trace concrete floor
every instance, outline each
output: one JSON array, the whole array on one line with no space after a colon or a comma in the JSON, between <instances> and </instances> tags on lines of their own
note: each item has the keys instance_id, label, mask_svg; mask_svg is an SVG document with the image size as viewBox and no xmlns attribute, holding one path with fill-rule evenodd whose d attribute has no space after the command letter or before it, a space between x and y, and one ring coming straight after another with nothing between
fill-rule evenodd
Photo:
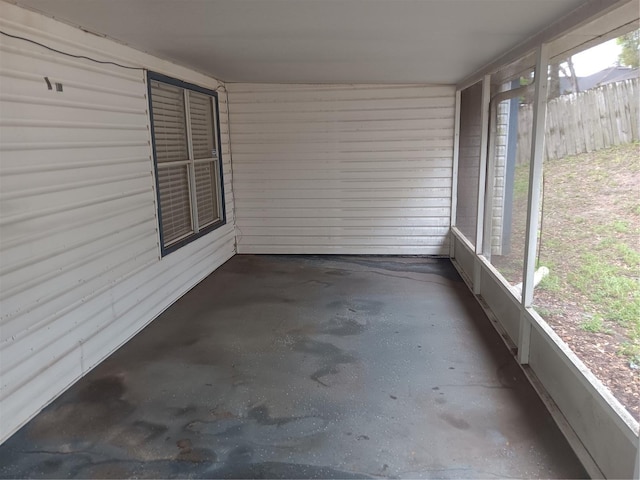
<instances>
[{"instance_id":1,"label":"concrete floor","mask_svg":"<svg viewBox=\"0 0 640 480\"><path fill-rule=\"evenodd\" d=\"M185 296L136 337L69 390L0 447L0 477L74 477L363 478L376 477L429 478L586 477L585 472L526 379L448 260L388 257L236 256Z\"/></svg>"}]
</instances>

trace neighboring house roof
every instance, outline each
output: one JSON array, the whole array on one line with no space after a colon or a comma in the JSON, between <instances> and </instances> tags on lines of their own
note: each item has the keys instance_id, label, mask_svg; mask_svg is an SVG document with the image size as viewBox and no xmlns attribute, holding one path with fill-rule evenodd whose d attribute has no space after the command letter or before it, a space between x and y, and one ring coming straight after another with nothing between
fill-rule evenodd
<instances>
[{"instance_id":1,"label":"neighboring house roof","mask_svg":"<svg viewBox=\"0 0 640 480\"><path fill-rule=\"evenodd\" d=\"M611 83L640 77L640 69L620 66L612 66L588 76L577 78L580 91L588 90ZM569 78L560 77L560 90L563 94L573 92L572 84Z\"/></svg>"}]
</instances>

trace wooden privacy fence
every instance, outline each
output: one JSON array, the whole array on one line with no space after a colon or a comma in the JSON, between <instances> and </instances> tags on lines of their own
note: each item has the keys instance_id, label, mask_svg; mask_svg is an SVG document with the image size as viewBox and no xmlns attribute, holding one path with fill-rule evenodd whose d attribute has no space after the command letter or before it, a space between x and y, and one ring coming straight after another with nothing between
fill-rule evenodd
<instances>
[{"instance_id":1,"label":"wooden privacy fence","mask_svg":"<svg viewBox=\"0 0 640 480\"><path fill-rule=\"evenodd\" d=\"M564 95L548 102L545 137L545 160L552 160L582 153L596 151L608 147L640 141L639 79L637 78L605 85L582 93ZM528 163L530 154L532 117L532 105L523 103L519 108L518 133L517 164Z\"/></svg>"}]
</instances>

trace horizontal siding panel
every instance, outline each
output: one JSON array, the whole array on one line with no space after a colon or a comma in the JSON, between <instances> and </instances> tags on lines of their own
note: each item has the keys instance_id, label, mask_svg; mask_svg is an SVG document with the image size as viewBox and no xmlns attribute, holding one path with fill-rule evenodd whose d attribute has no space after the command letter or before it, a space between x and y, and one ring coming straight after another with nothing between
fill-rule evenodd
<instances>
[{"instance_id":1,"label":"horizontal siding panel","mask_svg":"<svg viewBox=\"0 0 640 480\"><path fill-rule=\"evenodd\" d=\"M382 141L339 141L335 140L307 142L303 141L274 143L244 143L234 144L234 152L241 155L249 153L260 154L276 154L284 149L291 153L300 152L314 151L318 153L341 153L378 151L376 152L417 151L423 151L432 148L446 148L450 146L451 138L441 137L425 140L419 138Z\"/></svg>"},{"instance_id":2,"label":"horizontal siding panel","mask_svg":"<svg viewBox=\"0 0 640 480\"><path fill-rule=\"evenodd\" d=\"M53 128L49 125L38 126L28 125L26 129L24 125L8 126L3 126L0 136L0 151L17 149L12 145L19 145L24 150L28 143L31 148L40 149L39 144L51 145L56 144L64 145L59 139L77 136L81 129L82 142L68 142L72 145L77 144L88 144L119 143L124 142L128 144L133 143L139 145L146 146L147 142L140 143L140 130L146 135L146 125L125 124L119 128L103 124L94 128L79 129L75 126L64 128Z\"/></svg>"},{"instance_id":3,"label":"horizontal siding panel","mask_svg":"<svg viewBox=\"0 0 640 480\"><path fill-rule=\"evenodd\" d=\"M134 84L138 82L139 72L135 70L115 68L109 65L102 65L84 60L62 55L53 55L48 51L32 45L7 40L0 47L3 54L3 66L9 70L24 73L41 72L45 66L48 73L50 68L61 68L55 73L72 76L80 73L82 78L91 80L95 83L109 88L119 80L125 80ZM24 29L21 25L12 22L12 28ZM9 61L12 56L23 63ZM47 45L52 46L50 40L46 39ZM123 87L124 91L129 92L129 88ZM22 33L33 33L28 30Z\"/></svg>"},{"instance_id":4,"label":"horizontal siding panel","mask_svg":"<svg viewBox=\"0 0 640 480\"><path fill-rule=\"evenodd\" d=\"M63 118L72 118L74 123L84 123L88 125L99 123L111 125L140 125L142 121L146 123L146 113L141 111L129 108L114 108L108 105L81 104L52 100L46 103L47 108L43 108L38 97L21 97L4 95L0 93L0 101L4 107L0 116L3 122L30 120L34 122L43 122L54 123ZM100 111L100 118L98 122L95 114Z\"/></svg>"},{"instance_id":5,"label":"horizontal siding panel","mask_svg":"<svg viewBox=\"0 0 640 480\"><path fill-rule=\"evenodd\" d=\"M344 172L362 172L360 166L364 161L367 165L366 175L372 175L382 172L405 172L409 170L419 172L435 168L443 168L451 172L452 167L450 158L418 158L409 160L395 159L392 162L386 159L347 159L343 160L337 159L308 162L282 161L272 161L268 164L273 168L263 171L264 175L278 175L278 179L283 175L302 170L314 170L325 171L329 169ZM239 164L234 163L234 171L238 173L243 172L247 174L254 173L256 167L262 164L263 160L245 160ZM279 176L278 172L283 172Z\"/></svg>"},{"instance_id":6,"label":"horizontal siding panel","mask_svg":"<svg viewBox=\"0 0 640 480\"><path fill-rule=\"evenodd\" d=\"M273 201L269 202L245 201L239 202L243 209L245 218L256 221L261 219L276 224L279 220L274 219L319 219L315 222L324 221L343 221L348 223L353 218L372 218L378 221L383 222L390 218L396 219L401 222L404 218L409 223L415 218L431 218L436 219L449 218L450 210L448 206L437 207L425 206L431 202L427 199L417 199L420 201L398 200L389 203L372 201L360 202L361 207L357 207L358 201L352 202L354 206L343 206L337 209L334 203L323 201L324 208L318 208L317 202L306 200L291 203L290 207L277 206ZM371 212L374 207L376 212Z\"/></svg>"},{"instance_id":7,"label":"horizontal siding panel","mask_svg":"<svg viewBox=\"0 0 640 480\"><path fill-rule=\"evenodd\" d=\"M440 227L428 226L423 227L409 226L384 226L378 225L366 227L350 226L345 225L332 227L322 226L308 226L298 225L294 227L282 227L271 226L265 227L257 224L255 227L245 227L242 231L242 236L253 237L264 236L273 237L277 236L298 237L313 237L314 239L328 237L345 237L372 238L393 237L397 238L402 237L418 237L425 238L434 236L438 237L448 234L449 226Z\"/></svg>"},{"instance_id":8,"label":"horizontal siding panel","mask_svg":"<svg viewBox=\"0 0 640 480\"><path fill-rule=\"evenodd\" d=\"M76 208L83 205L98 202L102 199L108 199L132 195L136 193L145 191L152 192L152 185L149 185L150 176L146 175L140 178L137 174L137 178L129 179L122 179L118 177L113 177L102 183L96 185L82 186L64 191L39 193L23 198L12 198L2 201L0 226L17 223L23 221L31 221L36 218L46 216L63 210ZM73 189L73 196L69 194Z\"/></svg>"},{"instance_id":9,"label":"horizontal siding panel","mask_svg":"<svg viewBox=\"0 0 640 480\"><path fill-rule=\"evenodd\" d=\"M410 129L406 128L398 130L343 130L331 132L332 142L339 143L410 141L418 139L428 130L431 137L438 137L450 140L454 130L450 128L426 128ZM260 132L238 134L234 129L234 136L242 144L302 144L325 143L328 131L303 132L292 132L288 130L284 132L270 132L266 133Z\"/></svg>"},{"instance_id":10,"label":"horizontal siding panel","mask_svg":"<svg viewBox=\"0 0 640 480\"><path fill-rule=\"evenodd\" d=\"M234 187L237 213L238 245L240 253L351 253L440 255L446 253L450 208L453 138L454 88L439 86L333 86L265 85L249 86L234 84L229 86L234 158Z\"/></svg>"},{"instance_id":11,"label":"horizontal siding panel","mask_svg":"<svg viewBox=\"0 0 640 480\"><path fill-rule=\"evenodd\" d=\"M329 229L338 227L347 231L365 228L372 234L376 234L370 230L379 228L381 233L386 227L393 227L394 231L409 230L414 227L443 227L449 229L449 219L443 215L439 217L435 216L399 218L395 215L387 217L362 217L343 215L347 212L338 212L343 214L341 218L328 218L324 216L319 218L286 216L287 217L270 217L266 216L246 217L251 220L253 227L244 229L243 234L252 235L254 231L260 232L273 230L280 232L282 227L294 227L302 233L306 233L308 228L323 229L319 232L325 232ZM432 228L427 231L432 232Z\"/></svg>"},{"instance_id":12,"label":"horizontal siding panel","mask_svg":"<svg viewBox=\"0 0 640 480\"><path fill-rule=\"evenodd\" d=\"M325 208L361 209L368 209L372 215L377 215L381 208L407 209L412 208L422 209L436 207L444 207L449 208L451 202L441 194L437 194L431 197L409 198L401 193L391 198L380 198L380 195L365 198L353 192L353 198L302 198L298 195L291 198L268 199L262 198L248 198L244 196L235 200L236 209L243 208L305 208L310 210L317 209L323 212Z\"/></svg>"},{"instance_id":13,"label":"horizontal siding panel","mask_svg":"<svg viewBox=\"0 0 640 480\"><path fill-rule=\"evenodd\" d=\"M448 244L440 246L401 246L395 245L391 246L351 245L284 245L262 244L251 244L243 247L245 254L325 254L348 255L404 255L427 256L446 256L448 253Z\"/></svg>"},{"instance_id":14,"label":"horizontal siding panel","mask_svg":"<svg viewBox=\"0 0 640 480\"><path fill-rule=\"evenodd\" d=\"M98 163L109 164L121 164L130 159L147 159L150 171L152 167L150 152L150 145L142 146L123 146L103 148L92 147L80 148L47 150L44 152L30 148L1 153L2 157L2 163L0 170L3 174L26 169L31 173L43 168L47 171L58 168L65 169L69 166L73 167Z\"/></svg>"},{"instance_id":15,"label":"horizontal siding panel","mask_svg":"<svg viewBox=\"0 0 640 480\"><path fill-rule=\"evenodd\" d=\"M56 291L63 288L65 276L72 278L78 277L76 269L87 264L94 258L100 260L100 264L107 268L112 264L118 264L118 256L131 260L129 255L133 250L126 252L124 248L118 249L117 245L125 245L130 241L137 240L153 228L155 219L151 218L140 221L136 220L119 225L117 229L104 236L95 238L90 242L78 242L75 247L56 252L56 255L50 254L45 258L40 254L37 261L25 262L21 268L13 268L11 274L3 282L3 287L0 297L3 302L3 317L10 314L10 304L25 305L19 301L21 296L33 296L33 291L38 290L39 295L44 295L48 290ZM153 250L156 242L150 241L146 246L146 250ZM78 281L84 283L85 279L81 275ZM87 275L94 271L90 268L87 268ZM12 298L11 302L4 303L7 298ZM110 255L108 260L100 257ZM140 246L145 250L145 245L140 242ZM112 247L115 255L109 254Z\"/></svg>"},{"instance_id":16,"label":"horizontal siding panel","mask_svg":"<svg viewBox=\"0 0 640 480\"><path fill-rule=\"evenodd\" d=\"M7 180L2 182L0 190L0 195L24 195L24 190L45 191L54 191L62 189L62 185L77 186L104 178L108 178L114 175L114 164L91 160L82 163L78 162L70 165L65 163L44 165L33 165L31 169L25 166L9 169L0 168L0 174ZM137 175L146 176L147 180L152 177L151 165L148 158L131 158L117 163L117 174L114 178L133 177ZM48 175L33 175L38 172L46 171ZM69 175L72 170L73 178Z\"/></svg>"},{"instance_id":17,"label":"horizontal siding panel","mask_svg":"<svg viewBox=\"0 0 640 480\"><path fill-rule=\"evenodd\" d=\"M31 378L26 382L21 390L11 392L11 396L4 397L0 393L0 400L3 404L3 416L8 419L29 419L34 415L33 408L35 402L54 398L74 383L74 379L79 378L83 373L83 363L80 349L77 349L46 369L49 379L45 382L36 382ZM3 438L9 434L10 430L3 431ZM39 364L45 364L41 358ZM8 423L7 428L12 424ZM6 391L10 391L6 386Z\"/></svg>"},{"instance_id":18,"label":"horizontal siding panel","mask_svg":"<svg viewBox=\"0 0 640 480\"><path fill-rule=\"evenodd\" d=\"M134 191L145 188L152 177L148 171L123 172L116 175L112 171L101 177L95 176L87 178L78 178L71 181L63 179L58 183L51 182L46 185L42 185L43 181L33 187L29 185L25 175L14 178L15 182L11 189L4 189L0 195L0 200L5 201L12 199L21 198L23 199L43 196L48 205L55 204L54 197L58 194L62 195L65 202L68 197L69 190L80 190L100 186L109 186L112 192L115 183L125 192L130 190ZM82 192L77 192L80 199L82 197Z\"/></svg>"},{"instance_id":19,"label":"horizontal siding panel","mask_svg":"<svg viewBox=\"0 0 640 480\"><path fill-rule=\"evenodd\" d=\"M116 140L107 138L98 142L84 141L64 141L42 142L4 142L0 148L0 151L13 151L18 150L22 151L37 150L44 150L48 151L55 150L83 149L92 148L96 148L141 147L146 147L148 143L138 140L118 139Z\"/></svg>"},{"instance_id":20,"label":"horizontal siding panel","mask_svg":"<svg viewBox=\"0 0 640 480\"><path fill-rule=\"evenodd\" d=\"M410 246L416 247L421 246L441 246L445 241L442 236L399 236L393 235L385 236L383 235L374 237L365 235L359 236L307 236L299 235L267 236L263 235L259 236L254 236L242 235L242 238L252 239L251 244L257 244L261 243L278 245L283 246L307 246L311 247L328 246L377 246L393 248L393 247Z\"/></svg>"},{"instance_id":21,"label":"horizontal siding panel","mask_svg":"<svg viewBox=\"0 0 640 480\"><path fill-rule=\"evenodd\" d=\"M227 224L163 258L160 253L145 73L63 56L23 41L3 37L0 52L2 67L0 71L0 273L2 309L0 313L0 443L45 406L235 253L235 235L229 138L226 132L221 140L227 220ZM133 61L118 57L123 53L142 62L138 65L211 88L217 81L8 4L3 4L2 30L83 55L129 64ZM228 132L225 95L221 95L221 131ZM61 82L64 91L48 90L44 76L52 83Z\"/></svg>"},{"instance_id":22,"label":"horizontal siding panel","mask_svg":"<svg viewBox=\"0 0 640 480\"><path fill-rule=\"evenodd\" d=\"M234 103L233 114L249 113L253 114L257 113L302 112L331 112L335 113L353 111L360 112L384 110L411 109L454 107L455 97L449 96L424 97L415 96L410 98L387 98L383 97L368 99L332 99L332 101L324 101L320 98L292 101L294 100L266 102L261 101L245 103Z\"/></svg>"},{"instance_id":23,"label":"horizontal siding panel","mask_svg":"<svg viewBox=\"0 0 640 480\"><path fill-rule=\"evenodd\" d=\"M290 169L281 172L275 171L267 171L263 173L255 172L255 170L247 169L245 174L243 170L243 178L247 181L285 180L289 181L294 180L303 180L311 176L320 181L330 181L337 177L346 182L353 181L370 181L409 179L421 179L428 180L436 178L440 178L451 179L451 168L439 168L429 167L420 169L412 168L394 168L390 164L387 168L369 169L365 172L358 169L351 168L313 169Z\"/></svg>"},{"instance_id":24,"label":"horizontal siding panel","mask_svg":"<svg viewBox=\"0 0 640 480\"><path fill-rule=\"evenodd\" d=\"M295 190L320 190L324 191L333 190L347 190L344 194L349 194L355 190L364 191L375 189L369 196L376 196L379 190L425 189L432 188L448 188L451 184L451 178L436 177L432 178L404 179L392 180L377 178L370 179L366 178L342 179L335 180L322 178L310 180L295 179L289 180L272 180L268 181L252 180L246 180L236 187L236 194L240 196L243 192L265 192L273 190L279 191L294 190L290 187L295 183Z\"/></svg>"},{"instance_id":25,"label":"horizontal siding panel","mask_svg":"<svg viewBox=\"0 0 640 480\"><path fill-rule=\"evenodd\" d=\"M57 107L64 109L73 109L97 111L136 114L136 110L125 103L113 105L108 103L100 103L93 98L89 101L69 100L63 99L59 97L55 98L44 98L37 91L38 95L32 95L28 96L24 95L8 94L4 94L0 95L0 100L9 104L15 104L17 103L25 105L28 109L28 105L43 105Z\"/></svg>"},{"instance_id":26,"label":"horizontal siding panel","mask_svg":"<svg viewBox=\"0 0 640 480\"><path fill-rule=\"evenodd\" d=\"M450 189L426 188L422 189L416 188L401 188L382 190L383 189L361 188L357 189L339 188L329 189L325 188L277 189L240 188L236 185L237 204L241 199L286 200L298 201L309 200L323 200L323 203L317 202L313 206L320 208L326 205L363 205L363 202L375 201L382 198L390 198L401 199L408 196L417 197L428 200L428 205L436 206L441 205L448 205L445 195L450 195Z\"/></svg>"},{"instance_id":27,"label":"horizontal siding panel","mask_svg":"<svg viewBox=\"0 0 640 480\"><path fill-rule=\"evenodd\" d=\"M246 161L258 161L262 162L281 161L289 161L293 163L320 162L332 158L341 161L355 161L359 160L374 161L378 160L390 162L397 159L407 160L408 159L451 158L453 151L453 147L441 148L437 148L433 147L425 150L409 150L403 149L401 144L395 145L395 150L389 149L382 151L357 151L342 155L337 155L337 152L329 152L297 151L293 152L285 151L274 153L257 152L251 153L239 153L235 151L235 143L233 153L234 163L242 163ZM328 153L334 153L330 157Z\"/></svg>"},{"instance_id":28,"label":"horizontal siding panel","mask_svg":"<svg viewBox=\"0 0 640 480\"><path fill-rule=\"evenodd\" d=\"M67 128L76 129L89 129L107 130L111 129L120 130L147 130L147 124L141 121L137 124L133 124L86 122L55 120L23 119L16 118L6 119L0 118L0 126L5 127L29 127L33 128L42 127L48 129L63 129ZM139 118L142 119L141 115Z\"/></svg>"},{"instance_id":29,"label":"horizontal siding panel","mask_svg":"<svg viewBox=\"0 0 640 480\"><path fill-rule=\"evenodd\" d=\"M275 101L285 95L293 101L308 99L314 99L328 102L326 93L330 93L329 99L390 98L401 98L421 96L445 96L454 94L455 87L448 85L395 85L391 88L385 85L365 84L346 85L342 84L263 84L229 83L226 88L241 100L254 102L263 101Z\"/></svg>"},{"instance_id":30,"label":"horizontal siding panel","mask_svg":"<svg viewBox=\"0 0 640 480\"><path fill-rule=\"evenodd\" d=\"M19 45L4 42L0 47L0 51L3 61L3 100L14 103L33 104L39 99L46 105L62 104L101 105L110 109L120 109L131 111L127 104L132 100L144 98L146 92L138 88L141 72L115 68L105 65L100 65L83 60L52 54L43 49L23 43ZM45 76L51 84L60 83L64 92L49 91Z\"/></svg>"},{"instance_id":31,"label":"horizontal siding panel","mask_svg":"<svg viewBox=\"0 0 640 480\"><path fill-rule=\"evenodd\" d=\"M148 202L133 203L127 202L124 208L106 212L88 218L84 217L73 222L64 222L57 228L53 228L43 231L41 235L27 235L13 239L5 244L0 252L0 275L6 275L26 266L43 261L110 234L116 231L124 225L136 225L151 220L155 221L155 213L153 209L153 202ZM26 241L29 245L28 249L23 246Z\"/></svg>"},{"instance_id":32,"label":"horizontal siding panel","mask_svg":"<svg viewBox=\"0 0 640 480\"><path fill-rule=\"evenodd\" d=\"M140 242L144 239L142 233L131 237L120 245L113 245L101 252L94 252L85 259L77 259L57 275L53 276L49 273L41 278L34 279L25 286L34 290L14 288L10 297L2 300L3 304L1 341L14 336L24 329L29 327L46 312L63 308L77 298L81 298L121 277L131 270L135 264L143 264L157 257L157 250L154 244L145 245Z\"/></svg>"},{"instance_id":33,"label":"horizontal siding panel","mask_svg":"<svg viewBox=\"0 0 640 480\"><path fill-rule=\"evenodd\" d=\"M266 134L285 134L308 133L314 134L332 132L339 134L347 132L377 132L381 133L392 132L400 132L433 129L451 130L452 126L451 118L429 118L431 119L367 120L337 121L332 119L313 121L308 121L304 123L295 122L261 123L233 123L233 134L241 139L243 135Z\"/></svg>"},{"instance_id":34,"label":"horizontal siding panel","mask_svg":"<svg viewBox=\"0 0 640 480\"><path fill-rule=\"evenodd\" d=\"M294 121L299 122L325 120L349 121L374 120L390 120L425 119L451 119L453 122L453 107L443 107L424 109L401 109L403 108L380 110L369 110L361 111L357 110L332 112L332 111L282 112L236 113L232 104L230 110L234 122L245 123L280 122L290 122Z\"/></svg>"},{"instance_id":35,"label":"horizontal siding panel","mask_svg":"<svg viewBox=\"0 0 640 480\"><path fill-rule=\"evenodd\" d=\"M76 158L52 160L52 155L48 155L35 159L31 158L32 161L22 163L14 161L10 167L4 161L0 166L0 174L6 177L13 175L32 174L38 172L52 172L73 170L80 173L83 168L108 168L114 165L128 165L123 168L129 168L141 163L145 165L145 168L152 169L150 157L144 155L149 151L145 151L140 157L133 156L121 158L108 156L101 158L96 155L87 158L80 155L75 155ZM22 155L25 160L30 160L29 155Z\"/></svg>"},{"instance_id":36,"label":"horizontal siding panel","mask_svg":"<svg viewBox=\"0 0 640 480\"><path fill-rule=\"evenodd\" d=\"M25 244L30 247L24 250L24 255L33 255L37 244L33 242L34 250L31 249L32 242L50 240L51 242L58 241L64 243L69 241L72 231L85 225L91 225L120 212L128 212L132 209L142 209L148 214L155 215L155 203L146 189L133 195L121 196L115 196L108 200L100 199L77 208L63 208L45 215L23 214L15 221L10 223L11 228L3 228L1 251ZM90 230L84 234L101 230L95 226ZM8 223L4 218L0 217L0 219Z\"/></svg>"}]
</instances>

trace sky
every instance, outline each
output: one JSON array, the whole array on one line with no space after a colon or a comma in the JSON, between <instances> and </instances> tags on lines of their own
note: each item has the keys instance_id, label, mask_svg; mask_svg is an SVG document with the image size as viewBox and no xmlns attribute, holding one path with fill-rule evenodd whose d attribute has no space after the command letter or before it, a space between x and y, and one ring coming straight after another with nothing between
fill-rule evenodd
<instances>
[{"instance_id":1,"label":"sky","mask_svg":"<svg viewBox=\"0 0 640 480\"><path fill-rule=\"evenodd\" d=\"M621 47L616 44L616 40L614 39L606 42L579 53L573 56L573 61L576 72L576 75L580 77L590 75L616 64Z\"/></svg>"}]
</instances>

